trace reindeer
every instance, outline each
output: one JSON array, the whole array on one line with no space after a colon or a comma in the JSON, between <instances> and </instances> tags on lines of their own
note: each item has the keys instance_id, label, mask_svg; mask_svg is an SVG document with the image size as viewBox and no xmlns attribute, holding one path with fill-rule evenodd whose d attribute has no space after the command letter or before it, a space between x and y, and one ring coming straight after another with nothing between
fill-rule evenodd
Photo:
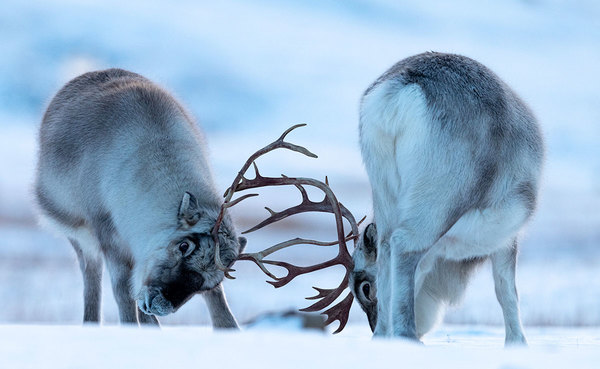
<instances>
[{"instance_id":1,"label":"reindeer","mask_svg":"<svg viewBox=\"0 0 600 369\"><path fill-rule=\"evenodd\" d=\"M355 218L336 198L327 183L308 178L262 177L255 164L255 177L249 180L244 175L257 158L275 149L286 148L313 157L317 157L304 148L284 141L285 136L297 126L292 127L274 142L253 154L244 165L226 193L223 210L252 195L232 200L233 192L268 186L295 185L303 196L299 205L277 212L267 208L270 216L245 234L295 214L309 211L328 212L335 214L338 241L326 242L296 238L254 253L240 255L238 259L254 261L273 281L268 282L277 287L284 286L297 276L340 264L345 267L346 273L340 285L332 289L316 288L318 301L303 311L320 311L335 301L348 286L352 293L324 312L327 324L339 320L338 333L345 327L354 295L366 313L374 335L380 337L405 337L418 341L441 317L444 306L459 303L472 272L488 258L492 263L496 293L504 315L507 344L527 344L520 321L515 280L518 233L534 211L543 156L543 142L534 116L514 92L486 67L463 56L427 52L399 62L368 88L362 99L360 121L360 140L363 157L373 192L374 223L367 226L359 238ZM297 244L339 245L339 253L335 258L310 266L296 266L285 262L263 259L274 252ZM327 196L320 202L314 202L307 197L306 184L321 189ZM288 274L277 278L264 264L284 267ZM357 242L353 255L349 254L346 243L351 240ZM343 218L351 225L351 232L344 237ZM230 270L216 261L217 265L228 274Z\"/></svg>"},{"instance_id":2,"label":"reindeer","mask_svg":"<svg viewBox=\"0 0 600 369\"><path fill-rule=\"evenodd\" d=\"M246 244L245 238L237 236L231 219L226 212L220 214L221 202L216 192L207 160L203 136L187 112L170 94L140 75L119 69L110 69L83 74L67 83L52 100L43 118L39 134L40 147L35 190L43 221L66 236L76 251L84 281L84 323L99 322L101 318L101 279L104 260L109 270L121 323L159 324L157 318L174 312L195 294L201 293L207 303L214 328L237 328L237 323L229 309L221 283L224 273L214 265L215 253L225 266L231 265ZM217 217L221 226L217 233L212 233Z\"/></svg>"},{"instance_id":3,"label":"reindeer","mask_svg":"<svg viewBox=\"0 0 600 369\"><path fill-rule=\"evenodd\" d=\"M487 259L491 260L497 298L503 311L507 344L527 344L520 321L515 276L519 232L534 212L543 157L543 141L535 117L518 96L488 68L464 56L431 52L410 57L399 62L380 77L365 91L361 103L359 131L361 152L372 188L374 223L366 228L353 255L354 265L350 286L367 315L375 336L408 338L418 340L438 322L445 305L459 302L472 272Z\"/></svg>"}]
</instances>

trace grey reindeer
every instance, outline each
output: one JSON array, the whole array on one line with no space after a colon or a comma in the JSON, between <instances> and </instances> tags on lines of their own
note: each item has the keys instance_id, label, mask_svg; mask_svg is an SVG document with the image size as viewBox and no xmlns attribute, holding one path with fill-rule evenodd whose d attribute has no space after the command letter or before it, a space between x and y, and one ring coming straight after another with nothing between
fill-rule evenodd
<instances>
[{"instance_id":1,"label":"grey reindeer","mask_svg":"<svg viewBox=\"0 0 600 369\"><path fill-rule=\"evenodd\" d=\"M204 139L191 117L170 94L140 75L119 69L108 69L84 74L68 82L52 100L43 118L39 134L39 157L35 190L43 221L69 239L78 257L84 283L84 322L99 322L101 318L101 279L104 260L109 271L121 323L136 323L158 324L156 317L174 312L195 294L201 293L208 306L213 326L219 328L237 328L237 323L228 306L221 283L225 273L215 266L215 239L210 235L222 205L214 186L206 156ZM246 239L237 237L231 218L225 213L218 234L221 261L226 265L231 265L245 246Z\"/></svg>"},{"instance_id":2,"label":"grey reindeer","mask_svg":"<svg viewBox=\"0 0 600 369\"><path fill-rule=\"evenodd\" d=\"M366 90L361 102L359 131L362 156L372 187L374 222L365 229L353 255L354 267L350 280L350 287L367 315L375 336L389 337L398 336L419 340L440 319L445 305L458 303L473 271L486 260L491 260L496 294L504 315L506 345L526 343L520 320L515 275L519 232L535 210L544 148L539 126L530 110L516 94L489 69L472 59L458 55L429 52L404 59L387 71Z\"/></svg>"}]
</instances>

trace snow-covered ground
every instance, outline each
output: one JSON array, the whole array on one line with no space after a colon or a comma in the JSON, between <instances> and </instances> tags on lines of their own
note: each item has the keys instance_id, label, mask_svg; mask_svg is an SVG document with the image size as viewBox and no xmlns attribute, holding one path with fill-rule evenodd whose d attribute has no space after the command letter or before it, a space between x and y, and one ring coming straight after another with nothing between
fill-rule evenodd
<instances>
[{"instance_id":1,"label":"snow-covered ground","mask_svg":"<svg viewBox=\"0 0 600 369\"><path fill-rule=\"evenodd\" d=\"M358 217L371 214L369 186L357 146L357 113L359 96L372 80L401 58L427 50L454 52L472 57L491 67L525 99L541 120L547 143L547 161L539 211L524 234L518 275L523 321L533 350L501 352L502 328L442 327L424 341L437 347L435 353L410 345L370 341L368 326L358 306L353 307L348 332L332 340L316 334L247 332L241 335L211 334L204 328L167 327L163 331L0 326L0 361L21 358L22 367L39 367L53 353L75 348L71 367L79 367L88 350L98 359L89 367L140 363L149 367L172 362L172 354L193 365L204 365L201 356L225 345L242 353L228 358L233 364L260 357L270 343L279 354L266 362L273 364L292 356L290 367L311 365L313 356L321 358L320 364L333 364L327 353L347 364L403 363L407 360L465 368L473 356L485 368L589 367L598 361L600 306L600 98L600 3L594 0L547 0L469 1L320 0L178 2L74 0L21 1L3 0L0 15L0 323L78 324L82 315L82 284L75 257L66 241L36 227L31 197L31 182L35 166L36 128L47 102L63 83L80 73L96 68L121 67L146 75L174 92L198 119L206 133L218 186L225 189L249 153L276 138L289 125L306 121L309 125L291 134L289 139L316 152L320 159L310 159L284 152L259 161L263 173L328 178L339 199ZM242 323L262 313L304 307L312 285L333 286L340 277L338 269L303 278L275 292L253 265L238 262L235 281L225 282L231 308ZM502 325L502 316L494 294L488 265L474 278L462 307L449 310L445 323ZM249 251L296 235L332 237L330 218L300 219L249 236ZM242 229L259 220L264 204L277 209L299 200L295 190L280 189L245 202L233 214ZM167 325L207 325L208 315L201 299L196 297L175 314L161 320ZM105 277L104 318L108 325L117 321L116 307ZM287 257L304 264L323 256L303 249L286 253ZM534 328L534 326L587 326L581 329ZM121 356L102 354L120 349ZM495 347L478 350L479 345Z\"/></svg>"},{"instance_id":2,"label":"snow-covered ground","mask_svg":"<svg viewBox=\"0 0 600 369\"><path fill-rule=\"evenodd\" d=\"M426 368L531 369L575 368L582 369L597 369L600 358L598 331L558 329L551 330L539 329L530 331L530 348L503 350L501 336L496 330L483 327L447 327L425 342L426 346L418 345L400 340L391 341L371 340L368 336L355 334L353 330L334 339L321 333L267 330L249 330L242 333L213 333L208 328L194 327L165 328L161 330L106 327L101 329L85 327L16 326L0 326L0 337L11 337L0 342L0 367L13 369L30 368L185 368L203 368L224 366L235 368L405 368L417 367Z\"/></svg>"}]
</instances>

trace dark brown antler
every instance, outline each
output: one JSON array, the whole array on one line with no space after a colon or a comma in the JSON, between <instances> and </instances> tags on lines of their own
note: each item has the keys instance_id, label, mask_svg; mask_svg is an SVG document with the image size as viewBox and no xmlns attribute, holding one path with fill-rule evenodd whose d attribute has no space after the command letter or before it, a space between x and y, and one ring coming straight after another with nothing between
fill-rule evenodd
<instances>
[{"instance_id":1,"label":"dark brown antler","mask_svg":"<svg viewBox=\"0 0 600 369\"><path fill-rule=\"evenodd\" d=\"M223 265L220 259L217 237L218 230L225 210L243 200L256 194L245 195L235 200L231 200L236 192L260 187L293 185L301 192L302 200L300 204L279 212L274 211L267 207L270 216L254 227L242 233L250 233L295 214L310 212L334 213L337 232L337 241L327 242L298 238L285 241L258 252L239 255L238 260L250 260L257 264L261 270L273 280L267 282L278 288L284 286L298 276L337 265L343 265L346 270L344 278L339 286L333 289L323 289L314 287L319 294L308 299L319 300L310 306L300 310L308 312L315 312L324 309L335 301L348 286L349 276L353 267L352 258L345 243L351 240L355 242L358 237L358 225L350 211L339 202L330 188L326 177L325 183L311 178L293 178L283 175L279 177L265 177L261 175L255 162L258 157L276 149L283 148L298 152L308 156L316 158L317 156L303 147L284 141L285 137L293 130L306 124L298 124L285 131L277 140L254 153L246 162L230 186L225 193L225 199L213 231L216 247L215 262L218 267L225 272L226 277L233 278L229 273L233 271ZM264 258L282 249L299 244L308 244L320 246L339 246L338 254L333 258L315 265L303 267L280 261L266 260ZM349 293L342 301L323 312L327 316L326 325L336 320L340 323L335 333L340 332L347 323L349 311L354 297ZM311 201L304 186L313 186L324 192L325 198L319 202ZM279 278L269 271L265 264L278 266L286 269L288 274ZM254 179L249 179L244 176L250 166L254 165L255 175ZM349 234L345 236L343 218L349 222L351 229Z\"/></svg>"}]
</instances>

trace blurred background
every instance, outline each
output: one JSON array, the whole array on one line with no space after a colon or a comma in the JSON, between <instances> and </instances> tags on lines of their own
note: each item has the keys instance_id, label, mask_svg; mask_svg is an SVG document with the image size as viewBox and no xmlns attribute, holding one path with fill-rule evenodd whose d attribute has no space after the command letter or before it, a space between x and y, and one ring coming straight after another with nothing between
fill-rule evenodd
<instances>
[{"instance_id":1,"label":"blurred background","mask_svg":"<svg viewBox=\"0 0 600 369\"><path fill-rule=\"evenodd\" d=\"M547 141L547 156L539 209L522 236L518 281L523 321L527 325L600 325L600 55L600 4L597 0L415 1L380 0L180 1L32 1L4 0L0 9L0 323L46 323L79 324L83 314L82 281L74 253L66 240L37 226L31 190L36 158L36 132L46 105L64 83L83 72L111 67L125 68L148 77L172 92L193 114L206 134L217 184L225 190L249 154L278 137L289 125L308 122L288 137L319 155L318 160L279 151L259 161L262 174L324 178L326 174L339 199L359 218L372 215L369 184L358 149L358 102L364 89L397 60L429 50L464 54L486 64L519 93L539 118ZM312 295L311 286L334 287L342 278L342 270L334 269L303 277L276 291L255 266L239 261L235 281L224 282L233 312L242 323L261 313L308 306L303 298ZM502 315L494 294L490 268L487 264L476 276L461 307L450 309L444 321L456 324L502 324ZM333 217L322 215L295 218L249 235L249 251L297 236L334 240ZM242 230L266 217L265 205L277 210L296 204L300 197L294 188L270 190L238 207L233 216ZM161 320L168 324L207 324L210 320L202 299L197 296L176 313ZM302 264L313 262L336 251L301 247L281 253L281 257ZM106 274L104 288L104 321L111 325L119 319ZM368 329L367 321L357 305L353 307L350 323Z\"/></svg>"}]
</instances>

